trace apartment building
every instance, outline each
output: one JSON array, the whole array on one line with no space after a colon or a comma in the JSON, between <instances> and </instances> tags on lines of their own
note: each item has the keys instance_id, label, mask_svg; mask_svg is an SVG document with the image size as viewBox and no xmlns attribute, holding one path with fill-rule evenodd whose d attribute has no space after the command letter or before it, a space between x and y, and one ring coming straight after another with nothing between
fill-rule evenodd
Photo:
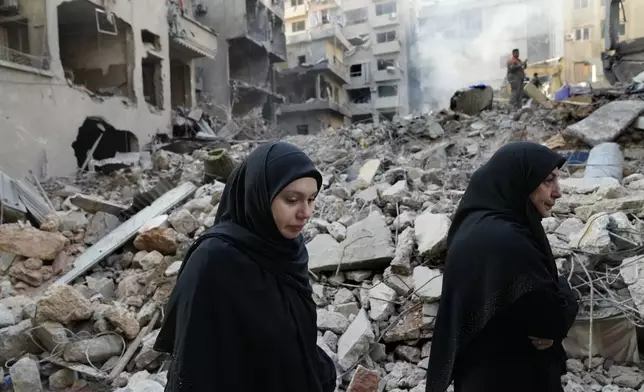
<instances>
[{"instance_id":1,"label":"apartment building","mask_svg":"<svg viewBox=\"0 0 644 392\"><path fill-rule=\"evenodd\" d=\"M219 33L220 55L213 59L204 59L198 63L199 88L203 101L211 106L213 113L228 117L235 116L243 116L253 112L261 113L269 122L276 122L275 111L282 98L276 92L273 68L274 64L286 61L286 50L283 0L200 0L199 7L208 11L198 20L211 27L216 28Z\"/></svg>"},{"instance_id":2,"label":"apartment building","mask_svg":"<svg viewBox=\"0 0 644 392\"><path fill-rule=\"evenodd\" d=\"M410 76L410 60L412 24L410 1L401 0L344 0L342 6L344 13L344 34L354 47L345 56L345 61L349 67L350 80L346 87L353 121L378 121L383 118L391 119L395 115L407 115L410 111L410 96L409 92Z\"/></svg>"},{"instance_id":3,"label":"apartment building","mask_svg":"<svg viewBox=\"0 0 644 392\"><path fill-rule=\"evenodd\" d=\"M563 13L564 19L566 70L566 79L572 83L588 82L599 83L604 82L603 68L601 54L604 50L604 34L605 0L565 0ZM619 40L623 41L636 38L644 37L644 24L638 21L644 16L644 1L623 0L620 15Z\"/></svg>"},{"instance_id":4,"label":"apartment building","mask_svg":"<svg viewBox=\"0 0 644 392\"><path fill-rule=\"evenodd\" d=\"M195 58L216 58L218 45L215 31L194 20L191 4L187 1L135 0L1 0L0 6L0 127L3 142L0 148L0 170L16 178L22 178L31 170L38 176L70 174L84 163L88 155L97 159L113 157L116 153L137 151L156 134L170 132L171 108L178 105L190 107L195 103Z\"/></svg>"},{"instance_id":5,"label":"apartment building","mask_svg":"<svg viewBox=\"0 0 644 392\"><path fill-rule=\"evenodd\" d=\"M344 87L349 81L348 67L345 63L345 54L352 46L342 32L342 12L340 0L289 0L285 6L287 61L277 66L277 90L284 98L284 103L280 106L278 121L280 128L289 133L305 134L314 133L329 127L338 127L350 121L351 113L347 106L347 95Z\"/></svg>"},{"instance_id":6,"label":"apartment building","mask_svg":"<svg viewBox=\"0 0 644 392\"><path fill-rule=\"evenodd\" d=\"M414 100L414 110L424 111L445 106L454 91L475 84L483 83L497 87L503 83L506 75L506 62L514 48L521 50L521 57L532 62L546 60L563 55L563 21L561 0L460 0L452 1L430 0L417 0L415 18L416 31L413 35L415 40L412 67L419 76L421 88Z\"/></svg>"}]
</instances>

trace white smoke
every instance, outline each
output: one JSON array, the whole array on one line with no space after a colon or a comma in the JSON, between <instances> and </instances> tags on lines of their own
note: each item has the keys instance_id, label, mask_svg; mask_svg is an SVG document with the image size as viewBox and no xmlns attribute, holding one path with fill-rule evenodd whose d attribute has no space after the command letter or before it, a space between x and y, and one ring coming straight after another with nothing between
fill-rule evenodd
<instances>
[{"instance_id":1,"label":"white smoke","mask_svg":"<svg viewBox=\"0 0 644 392\"><path fill-rule=\"evenodd\" d=\"M553 9L551 0L438 0L420 13L429 16L425 23L420 25L418 37L419 66L423 80L423 102L426 107L432 104L442 107L448 106L450 98L456 90L481 83L490 85L494 88L500 87L506 76L505 62L511 55L512 49L517 48L521 50L521 59L524 60L532 50L528 50L528 37L548 36L545 58L527 59L531 61L544 60L559 54L558 43L554 42L554 31L562 28L558 20L561 16L560 6Z\"/></svg>"}]
</instances>

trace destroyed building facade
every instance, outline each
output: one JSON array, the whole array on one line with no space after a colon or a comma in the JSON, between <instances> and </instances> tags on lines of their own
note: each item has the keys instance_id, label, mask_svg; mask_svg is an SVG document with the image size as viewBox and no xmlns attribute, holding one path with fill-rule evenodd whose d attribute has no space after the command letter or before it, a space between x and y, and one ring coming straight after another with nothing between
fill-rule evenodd
<instances>
[{"instance_id":1,"label":"destroyed building facade","mask_svg":"<svg viewBox=\"0 0 644 392\"><path fill-rule=\"evenodd\" d=\"M467 0L455 2L438 2L430 0L418 0L416 4L414 44L413 68L420 76L421 85L420 94L412 101L419 104L415 109L423 111L436 107L435 97L443 95L451 96L454 90L462 88L468 84L486 83L496 88L503 83L507 72L506 64L513 48L519 48L522 59L527 59L531 63L564 56L563 16L561 11L564 3L573 3L550 0ZM460 75L450 73L454 69L460 69ZM457 78L458 85L449 82Z\"/></svg>"},{"instance_id":2,"label":"destroyed building facade","mask_svg":"<svg viewBox=\"0 0 644 392\"><path fill-rule=\"evenodd\" d=\"M353 121L355 122L372 120L376 122L383 118L391 119L395 115L407 115L410 110L410 102L409 98L411 33L412 29L411 16L412 7L410 1L392 0L381 2L374 2L370 0L344 0L341 5L344 11L343 26L344 35L354 47L346 53L345 57L350 73L350 82L346 85Z\"/></svg>"},{"instance_id":3,"label":"destroyed building facade","mask_svg":"<svg viewBox=\"0 0 644 392\"><path fill-rule=\"evenodd\" d=\"M276 121L276 107L282 101L275 91L275 78L273 64L286 61L286 43L284 33L284 4L282 0L245 0L241 1L219 0L203 0L194 6L201 10L200 21L209 26L216 28L220 35L219 44L219 55L215 60L206 59L199 61L198 72L201 78L198 89L204 103L211 108L213 114L227 118L244 116L250 113L261 113L265 119L272 123Z\"/></svg>"},{"instance_id":4,"label":"destroyed building facade","mask_svg":"<svg viewBox=\"0 0 644 392\"><path fill-rule=\"evenodd\" d=\"M587 0L577 0L565 3L563 11L564 18L565 54L567 58L566 69L566 79L572 83L591 82L597 82L604 81L603 68L601 53L605 50L604 36L604 28L605 8L604 1L599 5ZM644 24L633 22L644 13L644 8L640 2L626 2L621 3L619 15L620 20L619 29L619 40L624 41L644 37Z\"/></svg>"},{"instance_id":5,"label":"destroyed building facade","mask_svg":"<svg viewBox=\"0 0 644 392\"><path fill-rule=\"evenodd\" d=\"M194 89L194 59L202 57L214 58L217 52L217 39L215 31L199 23L193 18L192 7L187 1L128 0L50 0L16 0L3 2L0 9L0 127L4 141L0 149L0 169L13 176L21 177L31 170L39 176L68 174L85 163L87 157L101 159L113 157L117 153L136 151L157 133L169 131L172 105L191 105L195 102Z\"/></svg>"},{"instance_id":6,"label":"destroyed building facade","mask_svg":"<svg viewBox=\"0 0 644 392\"><path fill-rule=\"evenodd\" d=\"M287 54L287 62L277 65L277 91L285 97L285 101L279 108L279 128L289 133L305 134L317 132L328 127L339 127L348 122L352 114L347 105L347 94L344 86L350 81L348 68L345 62L345 52L352 47L343 34L339 21L343 11L337 1L329 1L316 3L294 0L285 6Z\"/></svg>"}]
</instances>

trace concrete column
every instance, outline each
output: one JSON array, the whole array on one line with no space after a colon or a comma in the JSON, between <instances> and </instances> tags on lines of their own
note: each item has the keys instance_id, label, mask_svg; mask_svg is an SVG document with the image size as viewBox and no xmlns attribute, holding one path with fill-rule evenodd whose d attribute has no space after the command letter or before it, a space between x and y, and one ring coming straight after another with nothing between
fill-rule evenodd
<instances>
[{"instance_id":1,"label":"concrete column","mask_svg":"<svg viewBox=\"0 0 644 392\"><path fill-rule=\"evenodd\" d=\"M316 97L317 99L321 99L321 75L317 74L319 75L316 75Z\"/></svg>"}]
</instances>

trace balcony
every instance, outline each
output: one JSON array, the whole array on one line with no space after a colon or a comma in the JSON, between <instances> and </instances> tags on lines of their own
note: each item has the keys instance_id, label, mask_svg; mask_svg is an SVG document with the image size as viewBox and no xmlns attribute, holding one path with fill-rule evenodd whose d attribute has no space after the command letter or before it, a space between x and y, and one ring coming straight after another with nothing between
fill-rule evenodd
<instances>
[{"instance_id":1,"label":"balcony","mask_svg":"<svg viewBox=\"0 0 644 392\"><path fill-rule=\"evenodd\" d=\"M172 49L181 53L188 58L195 58L206 57L214 59L217 53L218 46L217 35L214 30L181 13L175 12L170 8L168 18L170 26L169 31Z\"/></svg>"},{"instance_id":2,"label":"balcony","mask_svg":"<svg viewBox=\"0 0 644 392\"><path fill-rule=\"evenodd\" d=\"M286 37L286 45L294 45L307 42L327 39L335 37L345 48L350 48L352 46L343 34L340 28L335 25L326 24L318 27L312 28L306 31L299 33L290 35Z\"/></svg>"},{"instance_id":3,"label":"balcony","mask_svg":"<svg viewBox=\"0 0 644 392\"><path fill-rule=\"evenodd\" d=\"M347 117L352 116L351 111L347 107L336 102L320 99L316 99L308 102L300 103L287 103L281 105L281 111L283 114L315 111L326 110L335 111Z\"/></svg>"},{"instance_id":4,"label":"balcony","mask_svg":"<svg viewBox=\"0 0 644 392\"><path fill-rule=\"evenodd\" d=\"M374 106L377 109L388 109L395 108L399 106L399 97L397 96L393 96L389 97L378 97L375 99Z\"/></svg>"},{"instance_id":5,"label":"balcony","mask_svg":"<svg viewBox=\"0 0 644 392\"><path fill-rule=\"evenodd\" d=\"M293 18L305 16L307 13L307 6L306 4L298 5L294 7L289 4L285 6L285 19L291 19Z\"/></svg>"},{"instance_id":6,"label":"balcony","mask_svg":"<svg viewBox=\"0 0 644 392\"><path fill-rule=\"evenodd\" d=\"M300 66L278 70L282 75L296 74L309 73L313 74L320 73L329 73L336 78L339 83L344 84L351 82L347 66L339 60L329 59L328 60L309 66Z\"/></svg>"},{"instance_id":7,"label":"balcony","mask_svg":"<svg viewBox=\"0 0 644 392\"><path fill-rule=\"evenodd\" d=\"M343 29L344 35L350 39L356 37L365 35L370 36L372 28L367 22L351 25L346 25Z\"/></svg>"},{"instance_id":8,"label":"balcony","mask_svg":"<svg viewBox=\"0 0 644 392\"><path fill-rule=\"evenodd\" d=\"M398 13L393 13L389 14L381 15L375 17L372 21L372 26L376 28L381 27L396 25L400 23Z\"/></svg>"},{"instance_id":9,"label":"balcony","mask_svg":"<svg viewBox=\"0 0 644 392\"><path fill-rule=\"evenodd\" d=\"M397 69L390 69L378 70L373 73L373 78L375 82L383 82L401 79L402 76L400 70L396 68Z\"/></svg>"},{"instance_id":10,"label":"balcony","mask_svg":"<svg viewBox=\"0 0 644 392\"><path fill-rule=\"evenodd\" d=\"M375 43L373 46L373 55L380 55L400 52L401 48L401 43L397 39L388 42L380 43Z\"/></svg>"},{"instance_id":11,"label":"balcony","mask_svg":"<svg viewBox=\"0 0 644 392\"><path fill-rule=\"evenodd\" d=\"M352 116L356 116L367 115L372 113L374 107L372 102L368 102L370 103L350 103L349 106L350 111Z\"/></svg>"}]
</instances>

